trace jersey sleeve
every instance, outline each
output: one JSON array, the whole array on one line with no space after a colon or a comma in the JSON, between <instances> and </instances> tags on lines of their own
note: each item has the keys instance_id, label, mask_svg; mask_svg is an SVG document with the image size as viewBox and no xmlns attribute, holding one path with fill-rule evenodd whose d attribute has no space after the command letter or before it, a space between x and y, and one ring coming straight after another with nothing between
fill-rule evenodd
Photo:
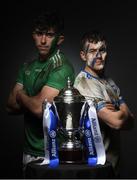
<instances>
[{"instance_id":1,"label":"jersey sleeve","mask_svg":"<svg viewBox=\"0 0 137 180\"><path fill-rule=\"evenodd\" d=\"M20 66L17 76L16 83L24 85L23 84L24 73L25 69L26 63L24 63L24 64Z\"/></svg>"},{"instance_id":2,"label":"jersey sleeve","mask_svg":"<svg viewBox=\"0 0 137 180\"><path fill-rule=\"evenodd\" d=\"M59 90L64 89L62 88L66 87L67 83L68 76L73 84L74 80L74 71L72 67L73 66L71 66L68 64L63 64L63 65L55 69L50 73L47 81L46 84L47 85L51 87L55 88Z\"/></svg>"},{"instance_id":3,"label":"jersey sleeve","mask_svg":"<svg viewBox=\"0 0 137 180\"><path fill-rule=\"evenodd\" d=\"M117 101L118 106L124 103L125 103L125 102L122 95L121 94L120 90L118 86L116 84L112 79L108 79L108 81L111 86L116 94L117 94L118 98L118 103Z\"/></svg>"}]
</instances>

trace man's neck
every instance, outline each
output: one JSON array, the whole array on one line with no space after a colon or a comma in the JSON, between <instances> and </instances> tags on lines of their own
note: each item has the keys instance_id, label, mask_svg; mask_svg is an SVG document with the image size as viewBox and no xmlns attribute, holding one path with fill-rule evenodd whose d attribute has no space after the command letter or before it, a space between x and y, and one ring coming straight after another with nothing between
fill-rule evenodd
<instances>
[{"instance_id":1,"label":"man's neck","mask_svg":"<svg viewBox=\"0 0 137 180\"><path fill-rule=\"evenodd\" d=\"M42 62L47 60L48 59L50 55L43 55L39 54L39 60Z\"/></svg>"}]
</instances>

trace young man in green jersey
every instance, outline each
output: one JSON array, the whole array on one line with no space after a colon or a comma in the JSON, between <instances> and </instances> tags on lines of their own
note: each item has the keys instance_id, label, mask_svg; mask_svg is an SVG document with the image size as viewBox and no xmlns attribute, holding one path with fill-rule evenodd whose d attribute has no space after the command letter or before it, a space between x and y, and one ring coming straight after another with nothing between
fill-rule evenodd
<instances>
[{"instance_id":1,"label":"young man in green jersey","mask_svg":"<svg viewBox=\"0 0 137 180\"><path fill-rule=\"evenodd\" d=\"M44 156L43 128L42 123L42 103L46 98L49 102L53 101L54 97L58 95L60 90L65 87L68 77L70 78L73 84L74 78L74 71L72 65L68 61L64 54L59 50L59 46L64 40L64 33L63 35L64 24L63 19L55 12L47 12L40 15L34 22L34 26L32 36L34 40L36 46L38 50L38 56L34 61L23 64L19 71L15 85L9 96L7 105L7 109L9 113L17 114L22 113L24 114L25 128L25 141L23 153L23 164L26 165L27 163L40 158Z\"/></svg>"}]
</instances>

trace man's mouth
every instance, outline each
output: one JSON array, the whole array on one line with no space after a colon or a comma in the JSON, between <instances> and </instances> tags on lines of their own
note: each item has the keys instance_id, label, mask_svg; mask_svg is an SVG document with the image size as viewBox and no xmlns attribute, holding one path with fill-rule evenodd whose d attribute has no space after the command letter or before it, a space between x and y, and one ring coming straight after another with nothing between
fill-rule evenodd
<instances>
[{"instance_id":1,"label":"man's mouth","mask_svg":"<svg viewBox=\"0 0 137 180\"><path fill-rule=\"evenodd\" d=\"M103 64L103 61L99 59L99 61L97 58L96 63L97 64Z\"/></svg>"},{"instance_id":2,"label":"man's mouth","mask_svg":"<svg viewBox=\"0 0 137 180\"><path fill-rule=\"evenodd\" d=\"M40 50L48 50L50 48L47 46L38 46Z\"/></svg>"}]
</instances>

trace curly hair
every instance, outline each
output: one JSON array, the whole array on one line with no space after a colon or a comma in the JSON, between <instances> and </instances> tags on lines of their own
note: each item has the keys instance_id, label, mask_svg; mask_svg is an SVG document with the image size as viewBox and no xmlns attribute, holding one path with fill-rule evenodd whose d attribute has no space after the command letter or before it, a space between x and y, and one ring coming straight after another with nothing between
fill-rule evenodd
<instances>
[{"instance_id":1,"label":"curly hair","mask_svg":"<svg viewBox=\"0 0 137 180\"><path fill-rule=\"evenodd\" d=\"M54 28L52 29L56 32L54 33L63 34L64 32L64 20L62 16L58 13L56 11L52 12L48 12L48 11L46 12L42 12L39 16L34 19L34 23L33 28L34 31L37 29L41 31L47 31L51 28Z\"/></svg>"},{"instance_id":2,"label":"curly hair","mask_svg":"<svg viewBox=\"0 0 137 180\"><path fill-rule=\"evenodd\" d=\"M85 47L85 44L87 41L91 43L96 43L100 41L104 41L106 45L106 37L105 39L104 35L102 35L99 31L95 30L91 30L87 32L83 34L83 35L80 42L80 47L82 51Z\"/></svg>"}]
</instances>

